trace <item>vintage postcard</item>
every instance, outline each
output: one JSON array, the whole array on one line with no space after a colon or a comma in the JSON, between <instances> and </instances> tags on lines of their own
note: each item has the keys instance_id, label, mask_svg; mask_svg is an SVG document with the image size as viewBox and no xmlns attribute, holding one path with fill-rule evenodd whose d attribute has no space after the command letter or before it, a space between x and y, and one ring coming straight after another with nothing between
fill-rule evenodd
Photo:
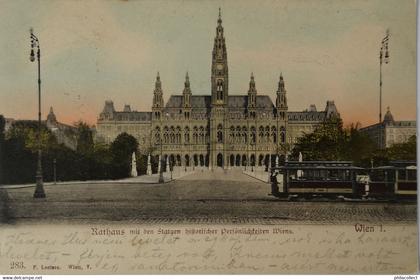
<instances>
[{"instance_id":1,"label":"vintage postcard","mask_svg":"<svg viewBox=\"0 0 420 280\"><path fill-rule=\"evenodd\" d=\"M409 0L355 0L171 1L167 0L75 1L46 0L22 1L1 0L0 5L0 49L3 55L0 61L0 272L6 275L104 274L417 274L419 265L417 212L416 110L416 2Z\"/></svg>"}]
</instances>

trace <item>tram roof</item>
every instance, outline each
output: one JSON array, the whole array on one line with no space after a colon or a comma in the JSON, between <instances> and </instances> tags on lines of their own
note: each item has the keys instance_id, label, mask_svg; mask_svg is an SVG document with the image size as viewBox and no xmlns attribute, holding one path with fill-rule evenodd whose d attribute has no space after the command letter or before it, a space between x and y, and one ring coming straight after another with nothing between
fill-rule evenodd
<instances>
[{"instance_id":1,"label":"tram roof","mask_svg":"<svg viewBox=\"0 0 420 280\"><path fill-rule=\"evenodd\" d=\"M283 166L272 168L275 170L365 170L364 168L353 166L308 166L303 165L297 166L299 165L294 165L290 166L286 165L284 166Z\"/></svg>"},{"instance_id":2,"label":"tram roof","mask_svg":"<svg viewBox=\"0 0 420 280\"><path fill-rule=\"evenodd\" d=\"M287 160L286 165L296 164L303 165L315 165L313 164L320 165L351 165L354 163L351 161L288 161Z\"/></svg>"},{"instance_id":3,"label":"tram roof","mask_svg":"<svg viewBox=\"0 0 420 280\"><path fill-rule=\"evenodd\" d=\"M417 166L415 165L410 165L406 166L381 166L372 168L372 170L416 170L417 168Z\"/></svg>"}]
</instances>

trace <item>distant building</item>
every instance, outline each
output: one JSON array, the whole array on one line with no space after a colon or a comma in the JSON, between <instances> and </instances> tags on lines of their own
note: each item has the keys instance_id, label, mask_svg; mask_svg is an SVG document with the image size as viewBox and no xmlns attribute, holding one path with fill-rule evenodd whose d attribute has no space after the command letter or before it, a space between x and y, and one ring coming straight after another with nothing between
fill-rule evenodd
<instances>
[{"instance_id":1,"label":"distant building","mask_svg":"<svg viewBox=\"0 0 420 280\"><path fill-rule=\"evenodd\" d=\"M125 105L123 111L116 111L112 101L106 101L103 111L101 112L97 122L96 131L96 137L97 141L108 143L112 142L119 134L125 132L135 137L138 141L141 150L150 148L151 122L151 118L152 112L143 112L131 111L130 105Z\"/></svg>"},{"instance_id":2,"label":"distant building","mask_svg":"<svg viewBox=\"0 0 420 280\"><path fill-rule=\"evenodd\" d=\"M248 92L240 95L234 95L229 92L229 79L227 51L221 17L219 13L211 58L212 62L210 79L211 87L208 95L197 95L192 93L188 73L185 78L184 89L180 95L171 95L165 105L161 79L158 73L153 94L152 110L148 112L132 111L129 105L125 105L123 111L116 111L112 101L106 101L104 108L97 119L97 139L109 143L114 140L116 136L123 132L127 132L137 138L143 152L152 151L154 156L162 155L176 165L189 166L229 167L233 166L258 165L267 165L275 160L275 155L284 154L284 147L291 147L303 133L310 133L318 125L328 118L340 116L333 101L327 101L325 111L317 111L315 105L311 105L308 110L297 112L288 111L285 82L281 74L279 78L275 104L268 95L257 94L256 82L253 73L250 77Z\"/></svg>"},{"instance_id":3,"label":"distant building","mask_svg":"<svg viewBox=\"0 0 420 280\"><path fill-rule=\"evenodd\" d=\"M58 122L53 110L53 107L50 107L50 111L47 117L46 124L46 125L52 132L55 135L57 140L59 144L63 144L68 147L74 150L76 150L77 144L77 128L74 127L63 123Z\"/></svg>"},{"instance_id":4,"label":"distant building","mask_svg":"<svg viewBox=\"0 0 420 280\"><path fill-rule=\"evenodd\" d=\"M382 123L379 123L365 127L360 129L360 131L365 133L375 142L378 147L382 149L387 148L394 144L407 142L410 137L416 134L416 121L395 121L389 107L388 107Z\"/></svg>"},{"instance_id":5,"label":"distant building","mask_svg":"<svg viewBox=\"0 0 420 280\"><path fill-rule=\"evenodd\" d=\"M52 107L51 107L48 115L46 121L42 121L47 127L55 136L59 144L63 144L69 148L75 150L77 145L76 131L77 129L73 126L58 122ZM16 120L12 118L5 118L6 122L5 129L6 132L11 128L14 123L19 122L24 122L29 120ZM35 122L33 119L29 122Z\"/></svg>"}]
</instances>

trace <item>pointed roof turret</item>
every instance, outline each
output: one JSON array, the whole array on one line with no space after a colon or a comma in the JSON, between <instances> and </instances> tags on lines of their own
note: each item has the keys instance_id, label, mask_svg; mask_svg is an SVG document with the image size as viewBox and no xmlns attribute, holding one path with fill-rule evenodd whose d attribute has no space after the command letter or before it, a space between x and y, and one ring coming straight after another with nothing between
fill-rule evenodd
<instances>
[{"instance_id":1,"label":"pointed roof turret","mask_svg":"<svg viewBox=\"0 0 420 280\"><path fill-rule=\"evenodd\" d=\"M53 110L53 108L51 105L49 113L47 116L47 123L52 124L56 124L57 122L57 120Z\"/></svg>"},{"instance_id":2,"label":"pointed roof turret","mask_svg":"<svg viewBox=\"0 0 420 280\"><path fill-rule=\"evenodd\" d=\"M392 114L390 110L390 108L388 105L387 110L387 111L384 117L384 120L382 120L386 123L393 123L394 121L393 115Z\"/></svg>"},{"instance_id":3,"label":"pointed roof turret","mask_svg":"<svg viewBox=\"0 0 420 280\"><path fill-rule=\"evenodd\" d=\"M249 85L249 89L248 93L256 93L256 89L254 77L253 72L251 74Z\"/></svg>"},{"instance_id":4,"label":"pointed roof turret","mask_svg":"<svg viewBox=\"0 0 420 280\"><path fill-rule=\"evenodd\" d=\"M277 96L276 101L276 105L279 109L280 108L287 110L287 100L286 95L285 84L282 73L280 73L277 92L276 91Z\"/></svg>"},{"instance_id":5,"label":"pointed roof turret","mask_svg":"<svg viewBox=\"0 0 420 280\"><path fill-rule=\"evenodd\" d=\"M216 38L223 39L224 41L223 32L223 27L222 25L221 10L219 6L219 14L217 22L218 24L217 23L216 34Z\"/></svg>"},{"instance_id":6,"label":"pointed roof turret","mask_svg":"<svg viewBox=\"0 0 420 280\"><path fill-rule=\"evenodd\" d=\"M190 86L189 78L188 71L186 73L185 81L184 86L185 84L185 88L189 88Z\"/></svg>"},{"instance_id":7,"label":"pointed roof turret","mask_svg":"<svg viewBox=\"0 0 420 280\"><path fill-rule=\"evenodd\" d=\"M123 111L124 112L131 112L131 108L129 104L125 104Z\"/></svg>"},{"instance_id":8,"label":"pointed roof turret","mask_svg":"<svg viewBox=\"0 0 420 280\"><path fill-rule=\"evenodd\" d=\"M248 99L248 108L255 108L256 104L256 94L257 94L254 77L253 73L251 73L250 82L249 81Z\"/></svg>"},{"instance_id":9,"label":"pointed roof turret","mask_svg":"<svg viewBox=\"0 0 420 280\"><path fill-rule=\"evenodd\" d=\"M161 84L160 75L158 71L157 74L155 85L155 88L161 88Z\"/></svg>"},{"instance_id":10,"label":"pointed roof turret","mask_svg":"<svg viewBox=\"0 0 420 280\"><path fill-rule=\"evenodd\" d=\"M156 95L163 94L162 89L162 82L161 84L160 76L159 72L157 72L157 76L156 78L155 85L154 94Z\"/></svg>"},{"instance_id":11,"label":"pointed roof turret","mask_svg":"<svg viewBox=\"0 0 420 280\"><path fill-rule=\"evenodd\" d=\"M186 75L184 84L184 88L183 92L184 96L186 94L191 94L190 84L188 72L186 72Z\"/></svg>"},{"instance_id":12,"label":"pointed roof turret","mask_svg":"<svg viewBox=\"0 0 420 280\"><path fill-rule=\"evenodd\" d=\"M337 109L333 100L328 100L326 106L325 110L326 116L326 118L339 117L340 117L340 115Z\"/></svg>"},{"instance_id":13,"label":"pointed roof turret","mask_svg":"<svg viewBox=\"0 0 420 280\"><path fill-rule=\"evenodd\" d=\"M285 85L282 73L281 73L279 78L278 89L279 90L283 90L284 92L285 88Z\"/></svg>"}]
</instances>

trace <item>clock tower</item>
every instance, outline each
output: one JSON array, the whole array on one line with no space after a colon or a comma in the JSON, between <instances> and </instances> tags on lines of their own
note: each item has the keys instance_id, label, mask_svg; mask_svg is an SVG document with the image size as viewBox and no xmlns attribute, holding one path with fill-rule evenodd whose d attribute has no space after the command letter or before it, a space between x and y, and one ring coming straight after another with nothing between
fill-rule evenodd
<instances>
[{"instance_id":1,"label":"clock tower","mask_svg":"<svg viewBox=\"0 0 420 280\"><path fill-rule=\"evenodd\" d=\"M227 53L223 27L222 25L221 12L219 7L219 15L217 23L216 32L212 54L211 83L211 98L212 102L211 109L211 116L209 122L210 133L209 154L209 167L216 166L226 168L227 159L227 155L225 150L227 145L227 123L226 125L228 114L228 76Z\"/></svg>"},{"instance_id":2,"label":"clock tower","mask_svg":"<svg viewBox=\"0 0 420 280\"><path fill-rule=\"evenodd\" d=\"M221 12L219 7L219 13L218 24L216 30L216 35L214 41L214 45L212 55L211 83L212 89L212 106L224 107L227 105L228 95L228 75L227 54L225 40L223 32L224 32L222 25Z\"/></svg>"}]
</instances>

